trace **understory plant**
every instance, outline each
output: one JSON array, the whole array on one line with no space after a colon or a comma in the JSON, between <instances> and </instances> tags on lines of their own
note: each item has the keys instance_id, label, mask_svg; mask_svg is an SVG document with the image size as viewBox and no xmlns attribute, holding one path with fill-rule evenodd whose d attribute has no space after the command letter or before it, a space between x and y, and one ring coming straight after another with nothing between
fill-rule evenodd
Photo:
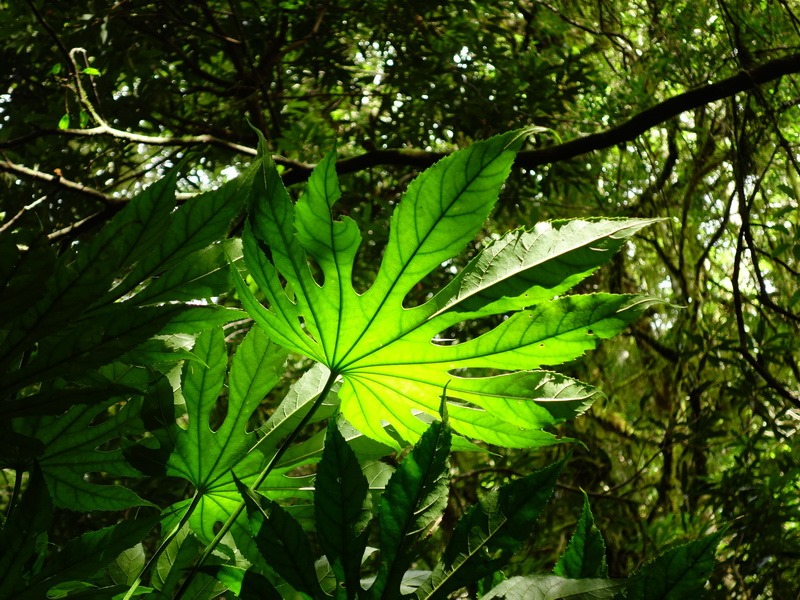
<instances>
[{"instance_id":1,"label":"understory plant","mask_svg":"<svg viewBox=\"0 0 800 600\"><path fill-rule=\"evenodd\" d=\"M656 302L637 295L568 293L650 222L642 219L598 219L551 222L493 237L441 289L425 289L425 276L451 263L477 235L491 211L527 132L517 131L479 142L440 161L412 182L394 212L381 262L366 291L355 291L361 233L354 219L335 215L340 193L333 152L316 167L302 196L295 203L261 142L258 159L236 181L175 206L175 172L142 192L93 237L59 253L38 238L18 232L1 239L0 314L3 414L0 459L9 482L0 541L0 598L58 598L446 598L465 589L486 598L697 598L709 573L720 533L671 549L625 580L608 579L603 541L586 503L571 542L551 573L507 576L503 569L530 536L533 525L551 497L563 460L485 494L443 538L431 537L447 505L451 451L484 452L488 446L530 450L570 442L551 429L587 410L601 392L550 369L574 359L620 331ZM96 514L115 510L107 525L68 540L53 540L53 508ZM444 548L432 564L420 550L433 543ZM310 365L294 382L284 382L302 359ZM245 210L240 238L229 232ZM468 337L472 324L480 324L479 335ZM399 463L380 459L398 452Z\"/></svg>"}]
</instances>

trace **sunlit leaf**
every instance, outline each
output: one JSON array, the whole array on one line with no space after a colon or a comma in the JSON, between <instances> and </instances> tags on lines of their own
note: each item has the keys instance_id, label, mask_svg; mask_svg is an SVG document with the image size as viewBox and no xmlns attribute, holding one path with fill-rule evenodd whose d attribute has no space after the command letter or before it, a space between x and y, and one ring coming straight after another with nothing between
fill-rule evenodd
<instances>
[{"instance_id":1,"label":"sunlit leaf","mask_svg":"<svg viewBox=\"0 0 800 600\"><path fill-rule=\"evenodd\" d=\"M214 537L214 525L219 521L224 521L240 502L231 470L234 466L242 467L241 461L257 440L254 432L247 430L247 424L255 409L279 379L286 356L286 352L275 346L259 328L254 327L244 339L234 357L228 384L228 399L225 417L219 424L212 423L213 413L224 385L228 359L223 332L219 327L199 335L192 351L198 359L184 364L182 393L187 405L188 429L184 430L173 424L172 433L175 449L167 462L167 473L187 480L194 486L200 498L189 522L200 539L206 542ZM244 468L250 467L252 477L259 472L263 459L259 453L250 456L255 464L245 463ZM184 501L171 509L177 513L185 506Z\"/></svg>"},{"instance_id":2,"label":"sunlit leaf","mask_svg":"<svg viewBox=\"0 0 800 600\"><path fill-rule=\"evenodd\" d=\"M358 295L352 285L354 262L362 239L356 223L347 216L335 221L330 212L340 195L332 154L315 169L304 197L292 204L273 165L266 164L254 180L249 219L243 235L245 263L268 304L263 307L235 269L237 291L247 312L262 325L276 343L317 360L342 378L339 396L344 417L366 435L396 448L402 445L385 430L388 423L404 441L415 442L438 412L440 390L447 385L452 428L463 436L515 447L536 447L558 441L542 429L584 411L597 395L594 389L557 374L530 370L575 359L602 339L615 335L649 306L649 301L635 296L589 295L553 299L592 272L648 221L634 220L561 222L509 234L482 250L452 282L424 303L410 307L407 296L422 278L460 252L479 230L495 202L525 132L514 132L481 142L444 159L414 180L393 214L387 246L375 280L366 292ZM479 337L455 344L439 339L442 333L462 323L527 307ZM464 374L463 368L510 371L485 378ZM465 449L467 443L457 436L453 447Z\"/></svg>"}]
</instances>

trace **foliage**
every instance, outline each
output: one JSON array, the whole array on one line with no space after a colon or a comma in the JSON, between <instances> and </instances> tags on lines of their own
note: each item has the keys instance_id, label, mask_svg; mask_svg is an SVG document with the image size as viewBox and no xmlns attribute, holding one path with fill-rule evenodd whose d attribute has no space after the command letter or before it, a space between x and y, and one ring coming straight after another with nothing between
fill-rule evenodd
<instances>
[{"instance_id":1,"label":"foliage","mask_svg":"<svg viewBox=\"0 0 800 600\"><path fill-rule=\"evenodd\" d=\"M199 396L177 394L200 329L176 321L180 312L238 307L225 261L230 256L260 302L266 298L238 259L243 226L237 215L246 200L233 183L228 196L194 197L258 166L251 124L262 133L290 197L298 196L291 184L307 180L316 162L335 163L342 190L331 223L355 221L364 240L355 256L352 287L360 294L374 281L387 243L393 210L414 174L457 149L517 127L537 126L515 160L490 216L464 251L420 280L404 301L408 310L423 306L485 247L521 226L529 232L591 221L591 216L658 218L599 270L573 285L576 293L657 296L668 301L582 357L560 366L561 376L602 388L582 418L525 430L523 441L579 439L583 444L554 444L534 449L489 446L493 453L454 452L450 500L441 525L448 530L484 493L570 455L547 512L514 573L546 573L562 554L586 489L607 548L609 576L622 580L659 552L729 525L712 578L711 595L722 598L781 598L795 594L800 552L797 464L798 315L800 273L797 96L800 38L797 7L784 0L634 3L622 0L485 2L286 1L264 2L197 0L181 3L0 1L0 58L5 86L0 92L0 277L0 329L31 327L14 345L2 344L4 397L0 454L29 474L35 456L54 493L50 540L56 546L119 520L116 510L74 514L62 508L74 494L87 507L111 503L144 513L175 504L163 526L167 534L177 526L194 493L192 481L205 482L227 507L239 502L232 476L217 480L212 462L180 475L175 457L164 480L172 433L216 449L215 435L169 428L198 408ZM240 476L253 483L256 472L305 415L328 377L323 370L292 354L267 403L253 409L243 400L236 429L257 427L274 413L285 417L225 448L230 460L265 434ZM315 520L310 485L314 466L302 462L322 449L322 424L339 406L332 392L311 419L307 439L284 455L263 484L308 530ZM142 214L149 236L129 258L122 249L108 252L97 235L122 246L136 219L102 235L102 228L188 156L175 178L177 206ZM165 556L189 566L202 542L182 529L151 569L165 588L175 585ZM501 315L456 323L432 352L450 353L502 324ZM386 475L373 461L388 449L350 430L345 435L368 463L370 482ZM225 331L227 360L251 326L230 313ZM3 469L2 507L23 493L27 480ZM213 430L225 420L231 377L226 368L220 397L209 414ZM220 218L187 247L181 226L202 222L201 209ZM418 437L429 423L416 417L405 441L389 427L392 448ZM435 419L442 382L426 396L425 420ZM474 379L499 373L471 366L457 376ZM151 534L134 558L149 556L157 544ZM312 278L326 286L320 267L309 250ZM434 562L441 543L425 546L422 559ZM338 158L324 158L336 140ZM113 288L121 300L102 297Z\"/></svg>"},{"instance_id":2,"label":"foliage","mask_svg":"<svg viewBox=\"0 0 800 600\"><path fill-rule=\"evenodd\" d=\"M11 443L2 463L15 471L15 487L1 532L4 540L18 539L22 551L3 545L1 590L5 597L91 597L214 598L225 590L245 596L399 597L412 591L420 598L441 598L498 573L525 541L553 491L563 460L490 492L459 520L438 560L427 573L412 568L421 535L431 532L447 506L450 445L480 451L475 442L513 440L517 446L536 448L557 441L540 430L583 412L599 393L577 382L537 367L569 361L618 331L649 306L650 299L607 294L562 296L649 222L643 220L562 222L530 232L514 231L482 249L449 284L412 309L403 304L415 284L465 245L487 216L523 137L518 131L475 144L441 161L412 184L396 210L384 259L368 292L356 295L351 282L358 237L353 221L332 221L331 210L339 195L330 159L319 167L295 208L268 156L263 155L240 180L174 209L174 174L141 194L89 243L52 262L44 293L16 321L6 320L7 394L17 412L6 429ZM172 497L160 511L150 510L69 540L57 554L48 550L50 504L81 512L157 506L134 493L144 476L180 478L190 484L191 498ZM627 584L605 579L604 548L586 506L579 530L555 570L576 578L549 576L525 582L547 594L615 593ZM225 251L243 304L257 322L237 345L230 366L222 325L242 314L212 301L200 307L184 301L192 293L212 300L229 281L216 275L220 263L184 264L220 245ZM255 431L247 427L260 402L278 383L288 354L281 345L319 361L297 382L266 423ZM701 549L702 566L674 574L670 569L692 561L681 556L643 569L631 585L661 574L686 586L702 586L713 562L716 537ZM479 337L453 346L436 346L436 335L462 321L500 314L508 318ZM367 548L374 495L381 559L365 592L361 560ZM219 206L233 197L248 198L249 215L241 244L221 241L238 206ZM363 462L418 441L394 473L372 465L372 485ZM20 290L33 274L22 261L9 270L7 290ZM326 434L294 443L307 424L330 415ZM243 245L245 262L260 289L254 293L238 273L239 249ZM315 564L303 524L314 531L326 560ZM142 541L159 521L160 541L147 560ZM311 499L307 477L293 477L293 470L318 463ZM515 597L518 584L487 593L491 597ZM471 370L501 367L515 369L495 375L473 375ZM67 306L61 328L52 307L59 301ZM304 500L313 500L313 518L305 517ZM433 408L427 394L443 389ZM148 225L170 235L154 238ZM84 390L91 392L80 404L73 399ZM583 545L588 526L593 543ZM23 473L30 473L21 495ZM451 437L451 422L461 436Z\"/></svg>"},{"instance_id":3,"label":"foliage","mask_svg":"<svg viewBox=\"0 0 800 600\"><path fill-rule=\"evenodd\" d=\"M319 465L315 495L318 537L325 556L315 562L302 528L277 503L241 486L247 507L250 526L259 551L282 580L309 598L446 598L464 586L472 586L498 572L519 549L552 493L563 461L515 481L484 497L464 515L456 526L440 560L430 571L412 567L414 545L424 543L446 506L451 434L446 418L440 422L433 422L390 478L372 523L380 526L379 548L367 548L367 529L371 520L367 480L360 469L357 457L341 435L336 419L329 420L325 449ZM682 598L700 592L710 570L718 535L670 551L625 581L609 579L593 565L604 564L605 554L601 535L595 530L596 543L585 551L580 545L592 518L587 504L571 543L559 562L575 566L576 574L518 576L503 580L482 597L511 599L612 598L623 592L626 598ZM204 571L231 585L242 598L287 596L256 572L214 566ZM375 550L378 554L377 574L369 575ZM315 568L326 575L318 582ZM594 573L593 577L581 577L579 573Z\"/></svg>"}]
</instances>

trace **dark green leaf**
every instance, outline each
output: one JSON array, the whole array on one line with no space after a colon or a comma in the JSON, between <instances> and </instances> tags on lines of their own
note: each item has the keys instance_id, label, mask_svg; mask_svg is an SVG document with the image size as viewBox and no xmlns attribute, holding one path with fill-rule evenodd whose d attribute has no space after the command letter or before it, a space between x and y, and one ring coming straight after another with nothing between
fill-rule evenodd
<instances>
[{"instance_id":1,"label":"dark green leaf","mask_svg":"<svg viewBox=\"0 0 800 600\"><path fill-rule=\"evenodd\" d=\"M48 560L43 571L30 581L24 592L18 596L19 600L40 600L46 596L47 590L61 582L89 577L114 560L124 550L131 548L141 541L158 522L158 515L122 521L116 525L87 533L68 542L55 556Z\"/></svg>"},{"instance_id":2,"label":"dark green leaf","mask_svg":"<svg viewBox=\"0 0 800 600\"><path fill-rule=\"evenodd\" d=\"M411 566L413 545L441 516L446 506L449 488L449 459L451 434L448 426L438 421L432 423L408 456L402 461L389 482L382 497L379 511L381 560L376 580L370 590L373 598L392 597L398 594L406 571Z\"/></svg>"},{"instance_id":3,"label":"dark green leaf","mask_svg":"<svg viewBox=\"0 0 800 600\"><path fill-rule=\"evenodd\" d=\"M354 598L360 587L360 565L366 544L367 526L371 518L370 506L369 485L361 469L355 454L339 431L336 417L329 421L322 457L318 466L314 499L315 517L319 542L339 582L345 588L347 598Z\"/></svg>"},{"instance_id":4,"label":"dark green leaf","mask_svg":"<svg viewBox=\"0 0 800 600\"><path fill-rule=\"evenodd\" d=\"M317 580L313 557L308 539L299 524L282 508L276 503L250 490L237 480L240 492L245 501L251 530L256 544L269 565L296 590L313 598L324 598L325 596Z\"/></svg>"},{"instance_id":5,"label":"dark green leaf","mask_svg":"<svg viewBox=\"0 0 800 600\"><path fill-rule=\"evenodd\" d=\"M36 302L20 315L13 332L6 341L0 355L4 359L12 356L26 348L37 338L54 330L62 330L71 319L82 313L106 293L119 273L149 253L164 234L169 215L175 204L175 171L148 188L127 204L92 240L87 246L80 245L60 258L53 276L43 283L43 290Z\"/></svg>"},{"instance_id":6,"label":"dark green leaf","mask_svg":"<svg viewBox=\"0 0 800 600\"><path fill-rule=\"evenodd\" d=\"M561 461L504 486L499 491L488 494L459 521L440 561L429 578L416 592L419 599L443 599L453 592L479 579L503 566L529 536L534 522L540 515L551 495L564 462Z\"/></svg>"},{"instance_id":7,"label":"dark green leaf","mask_svg":"<svg viewBox=\"0 0 800 600\"><path fill-rule=\"evenodd\" d=\"M30 575L27 570L36 562L36 555L43 556L46 551L47 541L47 531L51 522L53 508L45 481L39 467L35 465L28 480L28 486L14 510L7 517L0 530L0 598L15 598L14 592L24 586L24 578ZM21 477L22 473L18 471L15 477Z\"/></svg>"},{"instance_id":8,"label":"dark green leaf","mask_svg":"<svg viewBox=\"0 0 800 600\"><path fill-rule=\"evenodd\" d=\"M576 529L564 553L560 558L553 571L555 575L570 579L599 578L607 577L607 570L604 540L594 521L589 504L588 497L584 492L584 502L581 516Z\"/></svg>"},{"instance_id":9,"label":"dark green leaf","mask_svg":"<svg viewBox=\"0 0 800 600\"><path fill-rule=\"evenodd\" d=\"M36 418L18 419L12 423L16 431L40 441L45 448L38 459L52 496L53 502L56 506L78 510L114 510L149 504L126 487L115 485L106 476L104 485L93 482L87 474L104 473L110 476L136 477L139 473L126 462L120 449L102 450L103 445L116 440L127 433L140 433L142 429L139 413L142 399L135 398L116 398L94 405L76 405L62 415ZM90 424L101 416L105 418L101 423Z\"/></svg>"},{"instance_id":10,"label":"dark green leaf","mask_svg":"<svg viewBox=\"0 0 800 600\"><path fill-rule=\"evenodd\" d=\"M701 598L704 594L704 587L713 568L716 548L724 532L718 532L704 538L670 549L645 565L629 578L630 582L625 598L629 600L682 600L690 598Z\"/></svg>"}]
</instances>

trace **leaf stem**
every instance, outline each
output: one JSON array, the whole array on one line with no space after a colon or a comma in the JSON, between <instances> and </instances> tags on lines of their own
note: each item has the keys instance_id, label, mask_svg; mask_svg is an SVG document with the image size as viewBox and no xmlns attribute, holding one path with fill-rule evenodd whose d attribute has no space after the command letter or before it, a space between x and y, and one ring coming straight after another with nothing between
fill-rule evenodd
<instances>
[{"instance_id":1,"label":"leaf stem","mask_svg":"<svg viewBox=\"0 0 800 600\"><path fill-rule=\"evenodd\" d=\"M265 467L251 486L250 490L255 491L262 485L279 461L325 400L332 388L338 376L337 372L331 371L328 378L321 391L309 410L297 425L280 445ZM237 507L230 515L198 560L196 564L182 584L173 600L179 600L187 591L198 570L211 555L223 538L231 529L238 518L245 508L245 504L242 500Z\"/></svg>"},{"instance_id":2,"label":"leaf stem","mask_svg":"<svg viewBox=\"0 0 800 600\"><path fill-rule=\"evenodd\" d=\"M142 569L122 600L130 600L140 584L143 576L156 562L179 532L187 523L202 498L202 493L195 493L190 504L178 523L164 539L151 557Z\"/></svg>"}]
</instances>

